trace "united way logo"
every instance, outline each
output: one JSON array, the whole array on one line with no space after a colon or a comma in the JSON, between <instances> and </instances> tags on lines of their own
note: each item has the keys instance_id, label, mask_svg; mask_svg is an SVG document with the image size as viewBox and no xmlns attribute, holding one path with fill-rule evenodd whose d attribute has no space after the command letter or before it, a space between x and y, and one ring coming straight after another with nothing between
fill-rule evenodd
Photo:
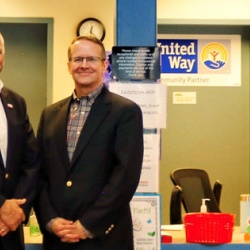
<instances>
[{"instance_id":1,"label":"united way logo","mask_svg":"<svg viewBox=\"0 0 250 250\"><path fill-rule=\"evenodd\" d=\"M226 48L220 43L213 42L208 44L202 49L201 54L201 60L204 66L211 70L215 71L224 68L228 61L228 52Z\"/></svg>"}]
</instances>

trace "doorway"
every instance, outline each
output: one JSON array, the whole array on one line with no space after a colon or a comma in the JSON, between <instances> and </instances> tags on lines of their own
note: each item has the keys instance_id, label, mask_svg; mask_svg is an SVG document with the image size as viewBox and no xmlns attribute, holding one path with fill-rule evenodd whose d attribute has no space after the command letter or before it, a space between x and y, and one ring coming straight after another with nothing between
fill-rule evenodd
<instances>
[{"instance_id":1,"label":"doorway","mask_svg":"<svg viewBox=\"0 0 250 250\"><path fill-rule=\"evenodd\" d=\"M52 29L53 19L28 19L5 18L3 21L0 17L0 31L4 37L6 53L5 54L5 63L3 71L1 73L0 78L3 82L5 86L16 92L25 98L30 121L36 133L42 109L52 102L51 98L52 82L52 38Z\"/></svg>"}]
</instances>

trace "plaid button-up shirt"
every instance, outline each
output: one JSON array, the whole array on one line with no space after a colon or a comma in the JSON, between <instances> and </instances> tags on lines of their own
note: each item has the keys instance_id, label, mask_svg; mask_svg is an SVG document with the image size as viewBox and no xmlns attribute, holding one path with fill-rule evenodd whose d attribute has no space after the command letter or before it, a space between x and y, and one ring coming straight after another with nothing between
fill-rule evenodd
<instances>
[{"instance_id":1,"label":"plaid button-up shirt","mask_svg":"<svg viewBox=\"0 0 250 250\"><path fill-rule=\"evenodd\" d=\"M102 89L103 85L102 85L87 96L85 97L77 98L75 91L73 92L73 96L70 108L70 111L68 119L67 132L67 141L68 155L71 162L80 134L87 118L91 108L96 98L100 93Z\"/></svg>"}]
</instances>

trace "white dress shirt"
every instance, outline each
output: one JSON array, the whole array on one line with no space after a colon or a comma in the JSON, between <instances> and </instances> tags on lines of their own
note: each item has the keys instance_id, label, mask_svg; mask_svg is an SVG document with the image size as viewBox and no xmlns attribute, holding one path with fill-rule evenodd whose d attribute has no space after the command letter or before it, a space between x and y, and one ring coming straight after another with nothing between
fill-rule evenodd
<instances>
[{"instance_id":1,"label":"white dress shirt","mask_svg":"<svg viewBox=\"0 0 250 250\"><path fill-rule=\"evenodd\" d=\"M7 120L4 108L1 99L0 102L0 148L4 164L6 166L7 151L8 133ZM0 81L0 94L2 89L3 88L3 84L1 80Z\"/></svg>"}]
</instances>

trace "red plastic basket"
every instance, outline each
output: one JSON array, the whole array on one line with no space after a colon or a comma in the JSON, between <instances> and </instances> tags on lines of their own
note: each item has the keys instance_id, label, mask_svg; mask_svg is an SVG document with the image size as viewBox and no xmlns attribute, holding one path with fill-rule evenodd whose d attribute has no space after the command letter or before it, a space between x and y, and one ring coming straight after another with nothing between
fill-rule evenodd
<instances>
[{"instance_id":1,"label":"red plastic basket","mask_svg":"<svg viewBox=\"0 0 250 250\"><path fill-rule=\"evenodd\" d=\"M215 244L219 244L228 243L232 241L232 237L234 222L235 215L231 214L223 213L189 213L184 216L184 222L186 234L186 241L192 243Z\"/></svg>"}]
</instances>

